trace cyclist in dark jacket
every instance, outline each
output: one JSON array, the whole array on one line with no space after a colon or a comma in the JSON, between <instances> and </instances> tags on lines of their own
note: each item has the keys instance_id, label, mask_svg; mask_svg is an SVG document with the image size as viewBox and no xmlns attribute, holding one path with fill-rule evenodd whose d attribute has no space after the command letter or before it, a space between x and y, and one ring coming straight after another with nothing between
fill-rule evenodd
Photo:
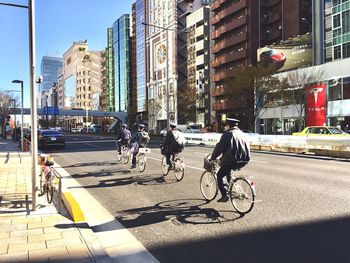
<instances>
[{"instance_id":1,"label":"cyclist in dark jacket","mask_svg":"<svg viewBox=\"0 0 350 263\"><path fill-rule=\"evenodd\" d=\"M172 164L171 156L175 155L173 154L175 153L179 153L181 150L179 148L174 135L175 134L179 132L181 132L175 127L178 127L174 124L170 124L170 129L167 133L165 138L163 146L165 147L166 151L166 158L169 168L171 168Z\"/></svg>"},{"instance_id":2,"label":"cyclist in dark jacket","mask_svg":"<svg viewBox=\"0 0 350 263\"><path fill-rule=\"evenodd\" d=\"M122 128L119 133L117 137L118 147L118 151L120 155L121 153L121 148L123 145L128 146L129 142L131 138L131 134L129 130L128 131L127 126L126 124L122 124L121 126Z\"/></svg>"},{"instance_id":3,"label":"cyclist in dark jacket","mask_svg":"<svg viewBox=\"0 0 350 263\"><path fill-rule=\"evenodd\" d=\"M217 174L218 187L222 196L217 202L224 202L229 201L224 186L223 179L225 176L229 184L231 170L240 168L249 162L250 158L250 144L249 139L238 127L239 120L235 119L227 118L226 121L226 130L221 137L219 142L216 145L211 156L211 159L214 160L222 154L221 162L221 166Z\"/></svg>"},{"instance_id":4,"label":"cyclist in dark jacket","mask_svg":"<svg viewBox=\"0 0 350 263\"><path fill-rule=\"evenodd\" d=\"M132 145L133 153L131 169L136 167L136 157L140 148L146 147L146 145L143 145L142 142L142 133L145 133L147 137L148 135L147 143L149 140L149 136L147 132L145 132L145 125L143 124L138 124L138 131L134 133L134 134L131 141Z\"/></svg>"}]
</instances>

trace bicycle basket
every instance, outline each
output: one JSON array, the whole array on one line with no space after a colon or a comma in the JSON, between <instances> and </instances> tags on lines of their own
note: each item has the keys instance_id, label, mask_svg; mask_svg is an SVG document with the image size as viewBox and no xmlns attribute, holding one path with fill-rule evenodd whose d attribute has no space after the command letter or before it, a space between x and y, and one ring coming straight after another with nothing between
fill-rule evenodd
<instances>
[{"instance_id":1,"label":"bicycle basket","mask_svg":"<svg viewBox=\"0 0 350 263\"><path fill-rule=\"evenodd\" d=\"M209 156L204 157L204 162L203 167L205 170L210 172L212 170L213 166L212 160L211 162L210 159L211 155L207 155Z\"/></svg>"}]
</instances>

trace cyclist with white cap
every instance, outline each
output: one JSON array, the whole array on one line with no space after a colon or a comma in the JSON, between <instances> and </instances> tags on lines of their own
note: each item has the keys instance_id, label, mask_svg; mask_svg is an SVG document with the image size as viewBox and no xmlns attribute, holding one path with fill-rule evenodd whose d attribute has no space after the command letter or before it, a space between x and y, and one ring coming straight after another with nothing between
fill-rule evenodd
<instances>
[{"instance_id":1,"label":"cyclist with white cap","mask_svg":"<svg viewBox=\"0 0 350 263\"><path fill-rule=\"evenodd\" d=\"M121 126L122 128L119 133L117 137L118 147L118 151L121 156L121 148L124 144L124 146L128 146L129 142L131 138L131 133L127 128L127 124L122 124Z\"/></svg>"},{"instance_id":2,"label":"cyclist with white cap","mask_svg":"<svg viewBox=\"0 0 350 263\"><path fill-rule=\"evenodd\" d=\"M146 147L147 143L149 142L150 138L148 134L145 130L145 125L143 124L138 124L138 131L134 133L132 140L132 151L133 155L131 168L136 168L136 157L138 153L139 148Z\"/></svg>"}]
</instances>

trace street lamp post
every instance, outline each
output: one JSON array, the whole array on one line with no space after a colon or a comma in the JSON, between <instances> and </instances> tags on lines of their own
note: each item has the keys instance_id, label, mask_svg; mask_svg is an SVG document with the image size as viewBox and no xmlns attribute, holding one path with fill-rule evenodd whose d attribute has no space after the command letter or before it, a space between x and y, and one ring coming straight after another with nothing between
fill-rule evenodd
<instances>
[{"instance_id":1,"label":"street lamp post","mask_svg":"<svg viewBox=\"0 0 350 263\"><path fill-rule=\"evenodd\" d=\"M24 123L23 114L24 101L23 88L23 81L21 80L13 80L12 83L20 83L21 85L21 149L23 152L23 146L24 138L23 127Z\"/></svg>"}]
</instances>

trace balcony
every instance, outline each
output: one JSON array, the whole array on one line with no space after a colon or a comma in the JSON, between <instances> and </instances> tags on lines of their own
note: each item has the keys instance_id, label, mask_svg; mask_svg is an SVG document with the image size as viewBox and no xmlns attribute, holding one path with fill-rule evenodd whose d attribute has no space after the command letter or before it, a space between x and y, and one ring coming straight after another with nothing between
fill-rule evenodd
<instances>
[{"instance_id":1,"label":"balcony","mask_svg":"<svg viewBox=\"0 0 350 263\"><path fill-rule=\"evenodd\" d=\"M225 70L218 72L214 73L212 76L212 81L215 82L221 81L228 78L234 77L235 74L233 73L236 72L232 69L233 70Z\"/></svg>"},{"instance_id":2,"label":"balcony","mask_svg":"<svg viewBox=\"0 0 350 263\"><path fill-rule=\"evenodd\" d=\"M226 110L234 108L234 104L230 102L226 102L228 101L221 102L217 101L212 104L212 108L214 112L215 111Z\"/></svg>"},{"instance_id":3,"label":"balcony","mask_svg":"<svg viewBox=\"0 0 350 263\"><path fill-rule=\"evenodd\" d=\"M225 24L220 26L218 29L212 32L212 39L215 39L219 37L223 34L241 26L247 23L247 16L240 18Z\"/></svg>"},{"instance_id":4,"label":"balcony","mask_svg":"<svg viewBox=\"0 0 350 263\"><path fill-rule=\"evenodd\" d=\"M195 47L196 51L200 51L204 49L204 40L201 40L195 43Z\"/></svg>"},{"instance_id":5,"label":"balcony","mask_svg":"<svg viewBox=\"0 0 350 263\"><path fill-rule=\"evenodd\" d=\"M212 46L211 51L214 54L225 48L232 46L237 44L248 40L248 33L244 32L246 33L241 34L229 39L223 39L219 41L214 45Z\"/></svg>"},{"instance_id":6,"label":"balcony","mask_svg":"<svg viewBox=\"0 0 350 263\"><path fill-rule=\"evenodd\" d=\"M224 91L224 88L222 87L218 88L214 87L216 88L212 88L211 91L211 95L212 97L216 97L222 95L223 95Z\"/></svg>"},{"instance_id":7,"label":"balcony","mask_svg":"<svg viewBox=\"0 0 350 263\"><path fill-rule=\"evenodd\" d=\"M212 25L213 25L217 24L220 20L242 9L243 8L247 7L247 0L240 0L240 1L229 6L228 6L218 13L212 17ZM221 2L226 2L224 1L223 1Z\"/></svg>"},{"instance_id":8,"label":"balcony","mask_svg":"<svg viewBox=\"0 0 350 263\"><path fill-rule=\"evenodd\" d=\"M247 50L241 50L243 51L239 51L228 54L225 55L217 58L211 61L211 66L214 68L218 68L216 67L222 66L222 65L232 61L239 60L245 58L247 55Z\"/></svg>"},{"instance_id":9,"label":"balcony","mask_svg":"<svg viewBox=\"0 0 350 263\"><path fill-rule=\"evenodd\" d=\"M203 65L204 63L204 54L196 57L196 61L195 65L198 66L199 65Z\"/></svg>"},{"instance_id":10,"label":"balcony","mask_svg":"<svg viewBox=\"0 0 350 263\"><path fill-rule=\"evenodd\" d=\"M204 25L201 26L197 28L196 27L195 37L198 37L203 35L204 33Z\"/></svg>"}]
</instances>

